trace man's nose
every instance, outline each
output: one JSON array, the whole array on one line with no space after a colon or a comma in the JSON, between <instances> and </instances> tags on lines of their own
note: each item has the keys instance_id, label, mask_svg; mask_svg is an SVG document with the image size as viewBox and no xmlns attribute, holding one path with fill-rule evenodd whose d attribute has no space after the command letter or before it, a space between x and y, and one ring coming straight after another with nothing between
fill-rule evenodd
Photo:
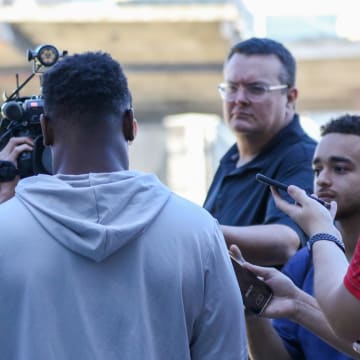
<instances>
[{"instance_id":1,"label":"man's nose","mask_svg":"<svg viewBox=\"0 0 360 360\"><path fill-rule=\"evenodd\" d=\"M330 174L328 170L322 170L318 175L316 179L316 182L318 185L327 186L331 185L331 178Z\"/></svg>"},{"instance_id":2,"label":"man's nose","mask_svg":"<svg viewBox=\"0 0 360 360\"><path fill-rule=\"evenodd\" d=\"M246 92L246 88L240 85L239 85L236 92L235 97L235 102L243 103L244 102L249 102Z\"/></svg>"}]
</instances>

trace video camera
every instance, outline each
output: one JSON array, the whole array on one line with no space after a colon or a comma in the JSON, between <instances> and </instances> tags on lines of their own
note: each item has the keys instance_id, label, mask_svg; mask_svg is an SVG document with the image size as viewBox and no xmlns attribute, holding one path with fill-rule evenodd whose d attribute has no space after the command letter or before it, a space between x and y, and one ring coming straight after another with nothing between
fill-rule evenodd
<instances>
[{"instance_id":1,"label":"video camera","mask_svg":"<svg viewBox=\"0 0 360 360\"><path fill-rule=\"evenodd\" d=\"M19 84L19 77L16 73L16 88L13 93L9 96L4 95L4 102L1 107L0 124L0 151L6 146L11 137L16 137L25 136L34 139L34 147L32 152L26 151L21 154L17 159L20 178L24 178L39 173L52 174L51 154L48 148L44 147L40 121L40 116L43 112L43 100L41 95L26 97L20 97L20 91L36 74L43 73L43 67L50 67L56 63L61 57L67 55L67 51L64 51L60 54L56 47L49 45L41 45L33 51L29 49L27 55L28 61L33 61L33 73L21 84Z\"/></svg>"}]
</instances>

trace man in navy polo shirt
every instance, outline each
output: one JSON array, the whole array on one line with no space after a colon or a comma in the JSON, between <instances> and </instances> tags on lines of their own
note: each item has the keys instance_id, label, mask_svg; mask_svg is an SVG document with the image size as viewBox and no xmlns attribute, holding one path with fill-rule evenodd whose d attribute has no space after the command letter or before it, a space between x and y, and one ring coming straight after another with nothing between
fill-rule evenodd
<instances>
[{"instance_id":1,"label":"man in navy polo shirt","mask_svg":"<svg viewBox=\"0 0 360 360\"><path fill-rule=\"evenodd\" d=\"M296 63L292 55L282 44L270 39L252 38L237 44L231 49L224 66L224 83L219 85L219 91L223 101L224 120L236 136L236 142L223 157L208 193L204 206L220 223L228 245L234 243L239 246L245 258L251 262L264 265L283 265L305 241L305 237L301 229L287 216L277 209L268 188L255 180L255 175L259 172L288 184L295 184L312 193L312 177L311 162L316 143L301 128L295 109L298 92L295 86Z\"/></svg>"}]
</instances>

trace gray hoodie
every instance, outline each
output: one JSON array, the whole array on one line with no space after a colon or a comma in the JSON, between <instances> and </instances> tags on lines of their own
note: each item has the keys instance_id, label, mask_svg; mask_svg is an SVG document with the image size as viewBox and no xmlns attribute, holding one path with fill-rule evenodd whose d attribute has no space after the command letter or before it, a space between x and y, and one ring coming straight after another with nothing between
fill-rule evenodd
<instances>
[{"instance_id":1,"label":"gray hoodie","mask_svg":"<svg viewBox=\"0 0 360 360\"><path fill-rule=\"evenodd\" d=\"M0 205L0 359L9 360L114 360L128 360L247 359L247 353L242 301L222 235L216 222L205 210L173 194L153 176L136 172L124 171L115 173L53 176L41 175L22 180L17 187L15 197Z\"/></svg>"}]
</instances>

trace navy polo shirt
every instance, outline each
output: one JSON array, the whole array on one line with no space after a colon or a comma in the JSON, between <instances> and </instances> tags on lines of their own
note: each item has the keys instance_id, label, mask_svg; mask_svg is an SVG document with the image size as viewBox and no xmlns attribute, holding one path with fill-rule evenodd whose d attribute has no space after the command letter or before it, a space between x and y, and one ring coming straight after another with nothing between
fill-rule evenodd
<instances>
[{"instance_id":1,"label":"navy polo shirt","mask_svg":"<svg viewBox=\"0 0 360 360\"><path fill-rule=\"evenodd\" d=\"M221 160L207 195L204 206L222 225L243 226L265 224L281 224L288 225L296 231L303 243L305 240L305 236L301 229L286 215L276 207L268 186L258 182L255 178L257 173L261 173L284 183L296 185L311 193L313 192L313 173L311 165L316 144L315 140L308 136L301 127L298 116L296 114L292 121L275 136L267 145L262 152L249 162L237 169L236 164L239 158L239 152L235 143ZM284 198L293 201L286 192L281 192Z\"/></svg>"}]
</instances>

